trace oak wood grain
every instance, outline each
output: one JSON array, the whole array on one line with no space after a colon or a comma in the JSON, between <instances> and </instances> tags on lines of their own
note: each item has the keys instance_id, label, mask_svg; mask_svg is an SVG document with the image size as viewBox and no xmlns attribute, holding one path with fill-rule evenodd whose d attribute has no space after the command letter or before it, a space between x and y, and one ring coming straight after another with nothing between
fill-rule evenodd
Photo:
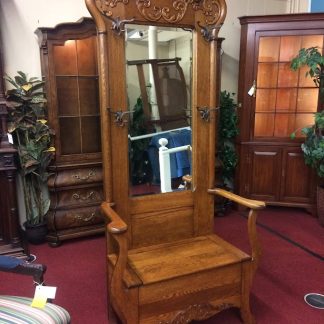
<instances>
[{"instance_id":1,"label":"oak wood grain","mask_svg":"<svg viewBox=\"0 0 324 324\"><path fill-rule=\"evenodd\" d=\"M221 41L218 37L218 32L226 14L226 4L224 0L215 0L212 6L207 6L205 1L183 1L181 7L176 0L130 1L86 0L86 4L98 27L100 40L99 49L99 69L101 93L102 134L105 194L102 210L108 222L106 229L107 233L108 292L111 306L123 323L187 323L194 320L204 320L227 308L236 307L240 309L242 318L246 323L253 323L249 302L249 297L253 275L259 261L260 253L255 226L257 211L264 207L263 203L245 199L224 191L207 191L215 185L215 129L217 121L217 106L219 98L219 54ZM125 64L125 52L124 21L139 24L191 28L193 33L193 67L192 90L192 173L191 190L136 197L129 196L129 172L127 126L115 124L112 112L125 112L127 108ZM252 209L247 226L252 247L249 255L213 234L214 198L212 194L220 194ZM207 109L210 117L203 119L197 107Z\"/></svg>"}]
</instances>

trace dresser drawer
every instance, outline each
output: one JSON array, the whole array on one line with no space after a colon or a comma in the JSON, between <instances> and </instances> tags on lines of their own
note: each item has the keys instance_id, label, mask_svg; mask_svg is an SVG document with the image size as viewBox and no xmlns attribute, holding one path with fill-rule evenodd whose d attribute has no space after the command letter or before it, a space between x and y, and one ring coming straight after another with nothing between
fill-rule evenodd
<instances>
[{"instance_id":1,"label":"dresser drawer","mask_svg":"<svg viewBox=\"0 0 324 324\"><path fill-rule=\"evenodd\" d=\"M66 170L58 171L56 175L53 176L49 179L48 184L50 188L57 187L64 187L76 185L80 185L90 183L95 183L102 182L102 167L88 167L86 168L79 168L70 170Z\"/></svg>"},{"instance_id":2,"label":"dresser drawer","mask_svg":"<svg viewBox=\"0 0 324 324\"><path fill-rule=\"evenodd\" d=\"M101 214L99 205L93 207L79 208L67 210L60 210L55 212L51 211L48 218L48 226L49 230L54 230L58 231L59 230L68 229L104 223L104 219Z\"/></svg>"},{"instance_id":3,"label":"dresser drawer","mask_svg":"<svg viewBox=\"0 0 324 324\"><path fill-rule=\"evenodd\" d=\"M59 191L56 192L51 195L52 208L61 208L75 206L75 207L84 205L93 204L100 204L103 200L103 189L101 185L97 187L83 188L78 188Z\"/></svg>"}]
</instances>

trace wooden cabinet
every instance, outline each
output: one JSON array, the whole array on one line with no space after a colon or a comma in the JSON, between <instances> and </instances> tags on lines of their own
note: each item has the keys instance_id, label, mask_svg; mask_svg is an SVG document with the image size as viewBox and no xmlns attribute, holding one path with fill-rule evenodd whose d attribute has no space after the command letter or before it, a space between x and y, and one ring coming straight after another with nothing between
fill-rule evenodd
<instances>
[{"instance_id":1,"label":"wooden cabinet","mask_svg":"<svg viewBox=\"0 0 324 324\"><path fill-rule=\"evenodd\" d=\"M99 104L96 27L91 18L84 18L76 23L65 23L52 28L39 28L36 32L39 38L42 72L45 81L48 104L49 123L55 132L55 161L50 168L53 173L48 182L51 198L51 205L48 217L48 226L49 230L48 241L53 245L59 244L62 240L100 233L104 231L103 221L100 215L98 207L103 198L101 156Z\"/></svg>"},{"instance_id":2,"label":"wooden cabinet","mask_svg":"<svg viewBox=\"0 0 324 324\"><path fill-rule=\"evenodd\" d=\"M300 146L303 140L300 129L314 122L314 114L318 109L318 98L319 92L312 79L306 76L306 69L302 68L298 71L291 70L290 65L291 60L297 55L300 49L315 46L323 49L324 21L324 14L295 14L289 15L255 16L240 18L242 28L241 41L239 91L240 115L240 136L238 143L240 154L240 161L238 177L238 191L243 195L256 199L266 200L269 204L287 206L296 206L310 208L314 208L316 181L314 174L305 164ZM296 139L292 140L289 135L295 130L299 130Z\"/></svg>"},{"instance_id":3,"label":"wooden cabinet","mask_svg":"<svg viewBox=\"0 0 324 324\"><path fill-rule=\"evenodd\" d=\"M16 186L16 173L17 169L15 161L15 157L17 152L8 141L7 130L7 110L5 97L4 76L2 61L2 42L0 38L0 189L0 255L10 255L22 257L26 254L29 254L28 249L21 237L21 232L19 222Z\"/></svg>"},{"instance_id":4,"label":"wooden cabinet","mask_svg":"<svg viewBox=\"0 0 324 324\"><path fill-rule=\"evenodd\" d=\"M303 155L299 147L292 146L286 147L262 144L261 145L253 143L249 145L242 145L241 155L244 160L241 160L241 168L246 168L241 170L240 189L243 195L248 196L253 199L261 199L266 201L271 204L279 204L284 206L288 206L292 205L304 207L312 203L310 194L314 188L314 183L312 171L305 167Z\"/></svg>"}]
</instances>

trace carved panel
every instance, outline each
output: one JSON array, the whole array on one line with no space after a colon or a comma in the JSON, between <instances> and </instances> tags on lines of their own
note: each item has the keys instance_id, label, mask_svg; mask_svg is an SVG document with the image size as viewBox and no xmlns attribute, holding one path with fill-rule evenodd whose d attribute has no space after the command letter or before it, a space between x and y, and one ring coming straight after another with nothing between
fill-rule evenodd
<instances>
[{"instance_id":1,"label":"carved panel","mask_svg":"<svg viewBox=\"0 0 324 324\"><path fill-rule=\"evenodd\" d=\"M181 324L188 323L194 320L198 320L199 321L207 319L211 317L217 313L221 311L234 306L233 304L227 303L222 303L222 304L215 306L214 306L210 304L197 304L189 306L186 310L179 312L172 320L168 321L163 321L159 323L161 324Z\"/></svg>"},{"instance_id":2,"label":"carved panel","mask_svg":"<svg viewBox=\"0 0 324 324\"><path fill-rule=\"evenodd\" d=\"M15 167L14 159L14 155L12 154L3 154L5 155L0 155L0 169L3 169Z\"/></svg>"},{"instance_id":3,"label":"carved panel","mask_svg":"<svg viewBox=\"0 0 324 324\"><path fill-rule=\"evenodd\" d=\"M49 230L58 230L71 229L80 227L94 225L103 223L103 219L98 206L93 206L95 207L82 208L67 210L60 210L55 213L51 210L48 216L48 224Z\"/></svg>"},{"instance_id":4,"label":"carved panel","mask_svg":"<svg viewBox=\"0 0 324 324\"><path fill-rule=\"evenodd\" d=\"M74 170L65 170L58 172L56 176L49 179L48 184L50 188L57 187L64 187L74 185L79 185L86 184L97 183L102 181L102 167L93 167L91 168L78 168Z\"/></svg>"},{"instance_id":5,"label":"carved panel","mask_svg":"<svg viewBox=\"0 0 324 324\"><path fill-rule=\"evenodd\" d=\"M190 7L195 11L201 11L205 19L204 24L209 25L214 25L222 22L225 15L226 7L225 0L176 0L170 1L170 4L166 5L165 1L157 0L136 0L136 6L139 12L146 20L156 22L160 20L170 23L177 23L181 21ZM113 13L112 9L116 7L118 3L125 5L129 5L129 0L113 0L109 1L101 0L96 0L96 4L99 10L105 15L115 20L118 17L112 18Z\"/></svg>"},{"instance_id":6,"label":"carved panel","mask_svg":"<svg viewBox=\"0 0 324 324\"><path fill-rule=\"evenodd\" d=\"M75 188L67 190L63 190L56 193L57 197L57 201L54 197L52 203L56 205L56 208L68 207L72 207L84 205L89 204L99 204L103 199L103 191L102 186L97 186L98 187Z\"/></svg>"}]
</instances>

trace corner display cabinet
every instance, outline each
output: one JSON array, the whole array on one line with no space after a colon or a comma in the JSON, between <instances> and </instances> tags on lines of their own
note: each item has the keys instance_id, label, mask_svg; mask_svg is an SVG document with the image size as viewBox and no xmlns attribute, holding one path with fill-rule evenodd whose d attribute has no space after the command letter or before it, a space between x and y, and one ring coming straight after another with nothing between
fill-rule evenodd
<instances>
[{"instance_id":1,"label":"corner display cabinet","mask_svg":"<svg viewBox=\"0 0 324 324\"><path fill-rule=\"evenodd\" d=\"M96 28L92 18L84 18L75 23L65 23L52 28L40 28L35 31L39 39L42 71L46 92L49 124L55 130L55 160L49 169L53 174L48 181L51 203L49 213L47 217L49 233L47 237L50 245L55 246L68 239L96 234L104 232L104 223L99 210L99 205L103 198L99 109L99 95L97 57Z\"/></svg>"},{"instance_id":2,"label":"corner display cabinet","mask_svg":"<svg viewBox=\"0 0 324 324\"><path fill-rule=\"evenodd\" d=\"M217 114L219 71L219 46L218 33L227 13L225 0L202 1L169 0L127 1L86 0L87 6L97 25L99 49L100 105L103 162L104 196L102 211L107 220L107 274L110 323L115 315L124 323L133 324L142 323L188 323L194 320L204 320L225 309L238 307L244 323L255 323L249 304L251 285L260 257L260 250L256 233L256 221L257 211L265 206L263 202L246 199L215 187L215 142ZM132 93L141 94L141 89L133 84L134 78L127 60L147 60L146 43L156 48L160 61L169 57L179 57L188 89L189 100L180 100L191 104L186 108L188 121L184 138L192 137L189 145L182 146L183 133L178 129L170 129L166 124L167 133L157 126L153 132L151 127L145 132L144 125L151 126L156 116L153 84L146 88L150 93L152 115L148 119L142 114L140 119L139 99L134 109ZM145 152L157 142L159 135L160 155L184 153L183 157L176 155L176 164L190 163L191 187L178 186L159 191L157 186L149 177L150 172L145 171L147 184L131 182L134 169L134 141L142 141L136 146L137 156L143 147ZM251 250L249 255L214 234L214 195L220 195L251 208L246 229L249 234ZM162 67L163 101L176 101L178 94L168 90L177 78L168 65ZM169 181L174 166L163 164L164 160L160 159L160 181ZM134 126L135 119L142 121L140 138L128 133ZM172 122L173 111L163 114L164 122ZM173 148L169 149L167 137L170 141L173 135ZM148 156L145 170L153 165ZM152 37L147 39L147 30ZM145 71L140 70L142 76Z\"/></svg>"},{"instance_id":3,"label":"corner display cabinet","mask_svg":"<svg viewBox=\"0 0 324 324\"><path fill-rule=\"evenodd\" d=\"M242 26L241 43L239 91L240 113L240 135L239 144L240 150L239 187L239 193L253 199L261 199L272 205L302 207L314 212L316 185L316 180L313 171L305 165L302 151L300 147L303 139L300 129L314 122L314 114L318 109L318 89L310 78L306 76L306 69L302 68L298 71L290 70L290 62L298 53L300 49L317 46L321 51L323 47L324 19L324 14L292 14L289 15L255 16L239 18ZM297 138L292 140L289 135L298 129Z\"/></svg>"}]
</instances>

